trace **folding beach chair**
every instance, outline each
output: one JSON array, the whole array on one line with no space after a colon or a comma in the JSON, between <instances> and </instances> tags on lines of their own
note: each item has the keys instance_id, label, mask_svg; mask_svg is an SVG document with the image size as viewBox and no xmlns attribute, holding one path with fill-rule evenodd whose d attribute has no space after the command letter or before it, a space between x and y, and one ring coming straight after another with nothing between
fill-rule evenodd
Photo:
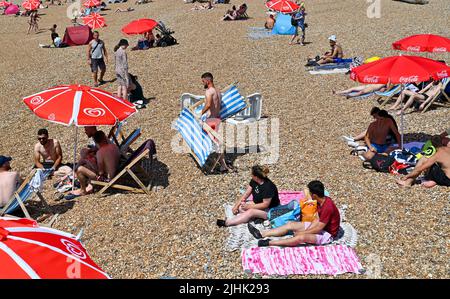
<instances>
[{"instance_id":1,"label":"folding beach chair","mask_svg":"<svg viewBox=\"0 0 450 299\"><path fill-rule=\"evenodd\" d=\"M227 123L236 124L248 123L253 122L260 120L262 113L262 95L259 93L255 93L246 97L246 102L248 103L248 107L235 115L234 117L227 119Z\"/></svg>"},{"instance_id":2,"label":"folding beach chair","mask_svg":"<svg viewBox=\"0 0 450 299\"><path fill-rule=\"evenodd\" d=\"M423 113L426 111L433 105L449 108L450 108L450 86L449 84L450 78L445 78L441 80L442 84L442 86L440 92L435 95L431 100L425 107L422 112ZM439 102L436 100L440 97L442 97L446 98L447 102Z\"/></svg>"},{"instance_id":3,"label":"folding beach chair","mask_svg":"<svg viewBox=\"0 0 450 299\"><path fill-rule=\"evenodd\" d=\"M402 87L401 85L395 85L390 89L386 91L382 92L376 91L375 93L378 97L376 100L377 102L384 97L386 98L381 104L381 106L383 106L387 103L395 96L399 94L400 94Z\"/></svg>"},{"instance_id":4,"label":"folding beach chair","mask_svg":"<svg viewBox=\"0 0 450 299\"><path fill-rule=\"evenodd\" d=\"M108 136L119 148L122 155L126 154L129 150L132 143L133 144L141 135L141 130L142 129L138 128L134 130L126 137L124 137L123 131L122 126L123 128L123 123L119 123L119 124L113 127L110 132Z\"/></svg>"},{"instance_id":5,"label":"folding beach chair","mask_svg":"<svg viewBox=\"0 0 450 299\"><path fill-rule=\"evenodd\" d=\"M140 160L144 159L147 155L150 161L150 167L152 166L154 158L156 160L156 149L155 144L153 140L149 139L140 146L137 150L133 152L125 162L120 165L118 174L109 182L91 181L91 184L104 187L97 193L101 195L105 192L110 188L118 189L138 193L145 193L149 195L152 188L152 182L150 178L148 167L143 167ZM137 188L121 184L117 184L118 181L123 178L127 173L140 188ZM147 187L139 178L135 172L140 172L149 182Z\"/></svg>"},{"instance_id":6,"label":"folding beach chair","mask_svg":"<svg viewBox=\"0 0 450 299\"><path fill-rule=\"evenodd\" d=\"M40 192L40 189L44 180L52 173L52 169L35 169L29 174L23 182L7 204L3 208L0 212L0 216L12 216L10 214L16 211L20 207L26 218L32 219L25 205L27 201L32 199L33 195L37 195L41 202L44 204L45 208L48 208L48 205L45 199ZM41 182L41 185L38 183Z\"/></svg>"},{"instance_id":7,"label":"folding beach chair","mask_svg":"<svg viewBox=\"0 0 450 299\"><path fill-rule=\"evenodd\" d=\"M190 149L192 155L202 170L206 173L205 165L211 153L215 151L220 153L218 156L213 162L210 172L212 172L219 161L224 155L224 154L221 150L223 143L220 137L215 130L205 123L201 126L199 121L201 118L206 119L206 115L202 116L199 115L205 104L205 100L201 99L192 106L183 109L178 119L177 120L175 128L180 132L184 140ZM248 107L248 103L240 93L235 85L231 85L222 96L220 116L222 122L240 112ZM213 150L214 143L218 149Z\"/></svg>"}]
</instances>

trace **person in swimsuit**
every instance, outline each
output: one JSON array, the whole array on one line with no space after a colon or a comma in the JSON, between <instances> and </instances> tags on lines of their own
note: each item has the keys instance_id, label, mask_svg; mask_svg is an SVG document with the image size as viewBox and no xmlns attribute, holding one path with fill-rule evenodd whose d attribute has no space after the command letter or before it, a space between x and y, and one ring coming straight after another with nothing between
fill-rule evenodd
<instances>
[{"instance_id":1,"label":"person in swimsuit","mask_svg":"<svg viewBox=\"0 0 450 299\"><path fill-rule=\"evenodd\" d=\"M232 210L233 214L237 216L224 220L218 219L216 224L220 227L225 227L238 225L243 223L247 223L251 220L257 218L267 220L267 213L269 209L280 205L278 190L276 186L268 177L269 169L258 165L252 166L251 175L252 178L246 191L236 202ZM248 202L246 201L252 194L253 202Z\"/></svg>"},{"instance_id":2,"label":"person in swimsuit","mask_svg":"<svg viewBox=\"0 0 450 299\"><path fill-rule=\"evenodd\" d=\"M220 115L221 105L221 100L222 96L220 91L215 87L213 80L213 75L208 72L201 75L202 82L206 91L205 92L205 104L202 110L200 115L207 113L207 117L205 123L215 131L218 132L221 121ZM219 161L221 165L220 172L227 172L231 170L231 167L227 165L224 156L222 155ZM210 135L211 139L215 142L215 137Z\"/></svg>"},{"instance_id":3,"label":"person in swimsuit","mask_svg":"<svg viewBox=\"0 0 450 299\"><path fill-rule=\"evenodd\" d=\"M397 100L388 110L396 110L401 109L397 113L397 115L400 115L416 101L422 102L419 108L419 111L422 111L425 107L440 91L442 87L442 82L439 80L435 80L429 84L422 90L418 92L414 92L410 90L406 89L401 93ZM402 109L401 104L404 100L405 96L409 96L408 101L404 105Z\"/></svg>"},{"instance_id":4,"label":"person in swimsuit","mask_svg":"<svg viewBox=\"0 0 450 299\"><path fill-rule=\"evenodd\" d=\"M358 97L362 95L371 93L377 91L384 91L388 88L386 84L366 84L368 85L363 85L355 87L340 91L334 91L333 89L332 93L338 95L346 96L346 98Z\"/></svg>"},{"instance_id":5,"label":"person in swimsuit","mask_svg":"<svg viewBox=\"0 0 450 299\"><path fill-rule=\"evenodd\" d=\"M34 162L36 168L49 169L57 170L61 164L63 156L62 155L62 150L59 141L56 139L49 139L48 131L45 129L40 129L38 132L38 140L39 142L35 144L34 149Z\"/></svg>"},{"instance_id":6,"label":"person in swimsuit","mask_svg":"<svg viewBox=\"0 0 450 299\"><path fill-rule=\"evenodd\" d=\"M330 63L338 63L342 61L344 55L343 52L341 45L337 44L337 39L335 35L333 35L329 37L329 42L331 47L331 51L326 53L316 62L320 65Z\"/></svg>"},{"instance_id":7,"label":"person in swimsuit","mask_svg":"<svg viewBox=\"0 0 450 299\"><path fill-rule=\"evenodd\" d=\"M364 139L369 151L363 154L363 156L366 160L370 160L376 153L383 153L387 152L391 150L390 145L387 141L388 135L393 134L398 144L402 143L401 142L400 133L399 135L398 129L394 121L390 118L388 113L384 109L378 112L377 116L373 116L377 119L370 124Z\"/></svg>"},{"instance_id":8,"label":"person in swimsuit","mask_svg":"<svg viewBox=\"0 0 450 299\"><path fill-rule=\"evenodd\" d=\"M274 14L270 13L267 18L264 26L267 29L273 29L274 26L276 21L275 22Z\"/></svg>"},{"instance_id":9,"label":"person in swimsuit","mask_svg":"<svg viewBox=\"0 0 450 299\"><path fill-rule=\"evenodd\" d=\"M431 188L437 185L450 187L450 147L447 146L443 146L442 138L440 135L432 136L431 143L436 149L436 153L430 157L422 157L417 164L412 172L400 179L396 180L397 184L403 187L411 187L415 183L416 179L422 172L426 172L425 180L422 184L422 187Z\"/></svg>"},{"instance_id":10,"label":"person in swimsuit","mask_svg":"<svg viewBox=\"0 0 450 299\"><path fill-rule=\"evenodd\" d=\"M18 188L21 182L20 176L19 176L18 172L11 170L10 162L13 158L1 155L0 156L0 208L8 204L14 193Z\"/></svg>"}]
</instances>

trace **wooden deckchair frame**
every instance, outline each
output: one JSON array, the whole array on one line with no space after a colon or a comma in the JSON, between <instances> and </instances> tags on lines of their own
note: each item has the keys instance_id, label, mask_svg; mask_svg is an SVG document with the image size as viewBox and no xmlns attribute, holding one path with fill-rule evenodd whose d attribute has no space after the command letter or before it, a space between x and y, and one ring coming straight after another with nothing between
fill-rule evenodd
<instances>
[{"instance_id":1,"label":"wooden deckchair frame","mask_svg":"<svg viewBox=\"0 0 450 299\"><path fill-rule=\"evenodd\" d=\"M393 94L387 97L386 98L381 104L381 106L384 106L391 100L396 96L400 94L403 91L400 89L399 93ZM394 85L388 90L390 91L398 87L398 85ZM379 101L379 100L383 98L383 96L379 96L376 100L378 103Z\"/></svg>"},{"instance_id":2,"label":"wooden deckchair frame","mask_svg":"<svg viewBox=\"0 0 450 299\"><path fill-rule=\"evenodd\" d=\"M141 154L136 157L128 164L109 182L91 181L91 184L100 186L104 187L97 194L101 195L110 188L112 188L126 191L130 191L136 193L146 193L147 195L151 195L152 183L153 183L151 180L149 186L145 186L145 185L138 177L133 171L132 168L134 167L139 168L140 172L144 173L147 179L149 179L149 176L146 170L138 163L149 153L149 149L145 149ZM137 188L119 184L115 183L126 173L128 173L134 181L138 184L140 188Z\"/></svg>"},{"instance_id":3,"label":"wooden deckchair frame","mask_svg":"<svg viewBox=\"0 0 450 299\"><path fill-rule=\"evenodd\" d=\"M24 214L27 219L34 220L30 215L27 209L23 200L19 194L31 180L37 172L37 169L34 169L24 180L17 190L14 193L12 197L6 205L2 208L0 212L0 216L7 216L15 218L19 218L13 215L6 214L6 212L16 199L20 208ZM44 197L39 190L32 192L39 198L40 202L44 205L44 209L48 210L49 206L47 202ZM41 225L47 226L51 226L56 219L59 214L55 214L48 225L43 224ZM30 200L32 198L28 198L26 201Z\"/></svg>"},{"instance_id":4,"label":"wooden deckchair frame","mask_svg":"<svg viewBox=\"0 0 450 299\"><path fill-rule=\"evenodd\" d=\"M425 112L433 105L449 108L450 108L450 100L449 96L445 93L445 90L450 81L449 79L446 84L442 86L440 90L431 100L425 107L422 111L423 114ZM447 99L448 103L442 103L436 102L440 95L445 95L443 96Z\"/></svg>"}]
</instances>

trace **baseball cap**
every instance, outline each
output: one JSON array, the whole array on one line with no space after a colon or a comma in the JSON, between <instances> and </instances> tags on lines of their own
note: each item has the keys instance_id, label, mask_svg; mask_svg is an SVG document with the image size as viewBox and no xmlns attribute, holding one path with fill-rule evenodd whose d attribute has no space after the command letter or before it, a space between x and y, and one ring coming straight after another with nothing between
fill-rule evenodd
<instances>
[{"instance_id":1,"label":"baseball cap","mask_svg":"<svg viewBox=\"0 0 450 299\"><path fill-rule=\"evenodd\" d=\"M4 165L7 162L11 161L12 159L11 157L7 157L7 156L0 155L0 167Z\"/></svg>"},{"instance_id":2,"label":"baseball cap","mask_svg":"<svg viewBox=\"0 0 450 299\"><path fill-rule=\"evenodd\" d=\"M331 35L329 38L329 40L336 42L336 35Z\"/></svg>"}]
</instances>

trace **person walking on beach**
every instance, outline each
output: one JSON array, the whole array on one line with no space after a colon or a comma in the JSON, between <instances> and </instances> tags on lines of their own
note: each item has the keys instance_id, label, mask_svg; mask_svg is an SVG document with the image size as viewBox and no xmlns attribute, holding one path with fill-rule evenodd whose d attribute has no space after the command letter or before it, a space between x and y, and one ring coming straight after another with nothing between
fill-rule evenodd
<instances>
[{"instance_id":1,"label":"person walking on beach","mask_svg":"<svg viewBox=\"0 0 450 299\"><path fill-rule=\"evenodd\" d=\"M305 17L306 13L305 10L304 3L302 3L299 8L292 16L291 24L295 27L295 32L291 39L290 44L291 46L294 42L295 38L297 38L299 34L298 33L299 27L302 31L302 35L301 38L300 45L304 46L305 36L305 31L306 27L305 22Z\"/></svg>"},{"instance_id":2,"label":"person walking on beach","mask_svg":"<svg viewBox=\"0 0 450 299\"><path fill-rule=\"evenodd\" d=\"M221 100L222 96L220 91L215 87L213 80L213 75L208 72L201 75L202 82L206 91L205 94L205 103L204 107L201 112L201 115L208 113L205 123L209 125L212 129L218 132L221 121L220 115L221 105ZM222 156L219 162L221 165L220 172L227 172L231 170L227 165L223 156Z\"/></svg>"},{"instance_id":3,"label":"person walking on beach","mask_svg":"<svg viewBox=\"0 0 450 299\"><path fill-rule=\"evenodd\" d=\"M93 31L93 40L89 43L88 48L88 64L90 65L93 76L94 82L94 86L97 87L100 85L106 83L103 79L106 71L105 59L108 63L108 57L104 41L99 39L99 35L98 31ZM98 79L98 71L100 68L100 75Z\"/></svg>"},{"instance_id":4,"label":"person walking on beach","mask_svg":"<svg viewBox=\"0 0 450 299\"><path fill-rule=\"evenodd\" d=\"M118 89L117 93L118 97L127 100L128 96L128 91L130 84L130 77L128 71L128 62L126 50L129 45L128 41L125 39L121 39L114 49L115 55L115 69L117 80L118 85Z\"/></svg>"}]
</instances>

